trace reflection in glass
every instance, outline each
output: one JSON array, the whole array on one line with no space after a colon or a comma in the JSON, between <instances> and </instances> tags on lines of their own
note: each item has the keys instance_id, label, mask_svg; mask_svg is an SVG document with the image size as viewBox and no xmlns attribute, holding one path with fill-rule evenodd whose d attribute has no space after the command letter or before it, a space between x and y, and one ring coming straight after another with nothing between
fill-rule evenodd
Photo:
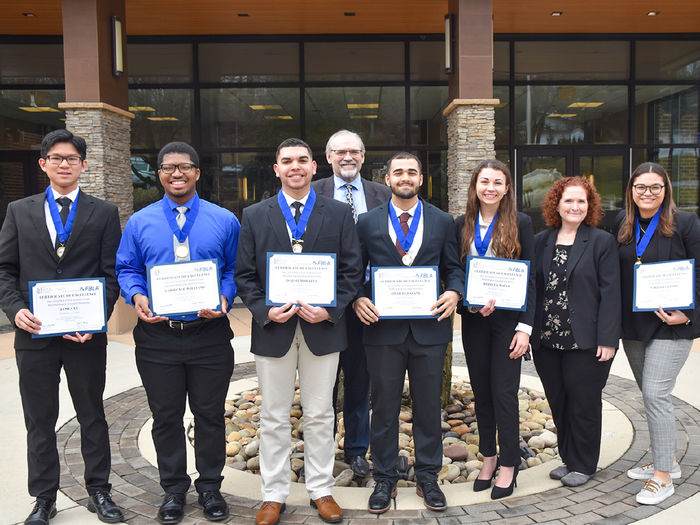
<instances>
[{"instance_id":1,"label":"reflection in glass","mask_svg":"<svg viewBox=\"0 0 700 525\"><path fill-rule=\"evenodd\" d=\"M58 108L58 103L65 100L64 90L0 90L0 127L2 131L0 135L0 149L21 150L39 148L43 135L53 130L65 127L65 112Z\"/></svg>"},{"instance_id":2,"label":"reflection in glass","mask_svg":"<svg viewBox=\"0 0 700 525\"><path fill-rule=\"evenodd\" d=\"M634 149L633 154L633 165L636 166L643 162L649 161L658 162L667 170L672 183L674 200L680 209L698 214L700 197L698 190L698 173L700 173L700 148L653 148L648 149Z\"/></svg>"},{"instance_id":3,"label":"reflection in glass","mask_svg":"<svg viewBox=\"0 0 700 525\"><path fill-rule=\"evenodd\" d=\"M423 41L421 42L410 42L409 46L410 58L410 78L414 81L447 81L447 75L445 72L445 46L444 41L433 41L427 42Z\"/></svg>"},{"instance_id":4,"label":"reflection in glass","mask_svg":"<svg viewBox=\"0 0 700 525\"><path fill-rule=\"evenodd\" d=\"M551 187L552 183L566 175L566 156L534 155L523 154L522 159L522 184L522 211L539 213L541 210L541 204L544 197Z\"/></svg>"},{"instance_id":5,"label":"reflection in glass","mask_svg":"<svg viewBox=\"0 0 700 525\"><path fill-rule=\"evenodd\" d=\"M622 209L624 200L624 195L622 182L623 170L623 159L621 155L591 154L593 155L582 155L578 157L578 164L579 168L576 174L584 177L594 184L601 197L603 209L607 211L613 211Z\"/></svg>"},{"instance_id":6,"label":"reflection in glass","mask_svg":"<svg viewBox=\"0 0 700 525\"><path fill-rule=\"evenodd\" d=\"M404 46L402 42L308 42L304 44L305 56L305 80L310 81L404 81Z\"/></svg>"},{"instance_id":7,"label":"reflection in glass","mask_svg":"<svg viewBox=\"0 0 700 525\"><path fill-rule=\"evenodd\" d=\"M441 113L448 103L448 86L423 86L411 88L411 117L410 128L411 144L429 145L442 145L447 143L446 120Z\"/></svg>"},{"instance_id":8,"label":"reflection in glass","mask_svg":"<svg viewBox=\"0 0 700 525\"><path fill-rule=\"evenodd\" d=\"M647 80L685 80L700 79L700 41L636 41L636 78Z\"/></svg>"},{"instance_id":9,"label":"reflection in glass","mask_svg":"<svg viewBox=\"0 0 700 525\"><path fill-rule=\"evenodd\" d=\"M516 143L527 144L621 144L627 142L626 137L628 116L627 95L627 88L623 86L515 86L515 137Z\"/></svg>"},{"instance_id":10,"label":"reflection in glass","mask_svg":"<svg viewBox=\"0 0 700 525\"><path fill-rule=\"evenodd\" d=\"M493 98L499 99L499 104L495 106L495 145L507 145L509 142L510 121L509 108L509 88L506 86L493 86Z\"/></svg>"},{"instance_id":11,"label":"reflection in glass","mask_svg":"<svg viewBox=\"0 0 700 525\"><path fill-rule=\"evenodd\" d=\"M268 147L273 149L286 138L300 135L299 90L295 88L235 88L201 89L202 138L204 143L216 147Z\"/></svg>"},{"instance_id":12,"label":"reflection in glass","mask_svg":"<svg viewBox=\"0 0 700 525\"><path fill-rule=\"evenodd\" d=\"M193 78L192 53L192 44L127 44L127 57L129 84L160 83L176 83L191 82Z\"/></svg>"},{"instance_id":13,"label":"reflection in glass","mask_svg":"<svg viewBox=\"0 0 700 525\"><path fill-rule=\"evenodd\" d=\"M698 121L698 88L687 86L637 86L635 95L636 103L635 111L636 121L635 139L637 143L659 144L682 143L694 143L700 140Z\"/></svg>"},{"instance_id":14,"label":"reflection in glass","mask_svg":"<svg viewBox=\"0 0 700 525\"><path fill-rule=\"evenodd\" d=\"M199 61L200 81L205 82L286 82L299 80L299 45L295 43L200 43L199 48Z\"/></svg>"},{"instance_id":15,"label":"reflection in glass","mask_svg":"<svg viewBox=\"0 0 700 525\"><path fill-rule=\"evenodd\" d=\"M61 44L0 44L0 84L64 84L64 71L63 50Z\"/></svg>"},{"instance_id":16,"label":"reflection in glass","mask_svg":"<svg viewBox=\"0 0 700 525\"><path fill-rule=\"evenodd\" d=\"M505 81L509 80L510 72L510 42L496 41L493 44L493 81Z\"/></svg>"},{"instance_id":17,"label":"reflection in glass","mask_svg":"<svg viewBox=\"0 0 700 525\"><path fill-rule=\"evenodd\" d=\"M324 145L331 134L340 129L350 129L360 134L366 146L379 146L391 144L404 144L406 140L405 135L405 91L403 87L388 87L371 86L367 87L309 88L305 90L306 97L305 114L307 126L307 141L312 145Z\"/></svg>"},{"instance_id":18,"label":"reflection in glass","mask_svg":"<svg viewBox=\"0 0 700 525\"><path fill-rule=\"evenodd\" d=\"M192 90L159 88L157 89L129 89L129 104L135 114L131 124L132 149L158 149L167 143L173 141L182 141L191 143L192 98Z\"/></svg>"},{"instance_id":19,"label":"reflection in glass","mask_svg":"<svg viewBox=\"0 0 700 525\"><path fill-rule=\"evenodd\" d=\"M157 154L146 154L141 153L132 155L131 160L132 182L133 186L134 212L148 205L161 199L164 193L163 189L158 179L157 164Z\"/></svg>"}]
</instances>

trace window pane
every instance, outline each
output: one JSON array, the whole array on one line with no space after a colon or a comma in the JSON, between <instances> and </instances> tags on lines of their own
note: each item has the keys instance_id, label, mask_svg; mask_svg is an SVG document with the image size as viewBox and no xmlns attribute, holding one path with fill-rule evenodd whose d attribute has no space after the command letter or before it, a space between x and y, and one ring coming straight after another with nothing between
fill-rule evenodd
<instances>
[{"instance_id":1,"label":"window pane","mask_svg":"<svg viewBox=\"0 0 700 525\"><path fill-rule=\"evenodd\" d=\"M447 151L442 151L420 152L414 152L421 160L423 164L423 174L424 176L423 189L421 193L428 202L446 211L448 208L447 183Z\"/></svg>"},{"instance_id":2,"label":"window pane","mask_svg":"<svg viewBox=\"0 0 700 525\"><path fill-rule=\"evenodd\" d=\"M493 45L493 57L494 61L493 68L493 80L498 81L498 80L502 81L509 80L510 70L510 55L509 57L510 42L496 41Z\"/></svg>"},{"instance_id":3,"label":"window pane","mask_svg":"<svg viewBox=\"0 0 700 525\"><path fill-rule=\"evenodd\" d=\"M267 147L274 148L284 139L300 135L299 89L294 88L220 88L220 89L201 89L202 141L209 147Z\"/></svg>"},{"instance_id":4,"label":"window pane","mask_svg":"<svg viewBox=\"0 0 700 525\"><path fill-rule=\"evenodd\" d=\"M635 119L636 123L635 138L636 143L662 144L677 143L694 143L698 141L698 88L685 86L637 86L636 95Z\"/></svg>"},{"instance_id":5,"label":"window pane","mask_svg":"<svg viewBox=\"0 0 700 525\"><path fill-rule=\"evenodd\" d=\"M403 87L339 87L337 88L309 88L305 90L306 106L307 139L310 144L325 144L329 136L339 129L350 129L360 134L366 146L377 146L399 144L405 144L405 99Z\"/></svg>"},{"instance_id":6,"label":"window pane","mask_svg":"<svg viewBox=\"0 0 700 525\"><path fill-rule=\"evenodd\" d=\"M525 144L589 144L626 143L628 115L627 106L627 88L622 86L515 86L515 109L516 143Z\"/></svg>"},{"instance_id":7,"label":"window pane","mask_svg":"<svg viewBox=\"0 0 700 525\"><path fill-rule=\"evenodd\" d=\"M162 198L164 191L158 179L157 169L157 153L149 154L139 153L131 156L131 163L133 190L134 208L134 212Z\"/></svg>"},{"instance_id":8,"label":"window pane","mask_svg":"<svg viewBox=\"0 0 700 525\"><path fill-rule=\"evenodd\" d=\"M305 44L305 77L307 81L358 81L362 80L379 81L399 81L404 80L404 47L402 42L317 42Z\"/></svg>"},{"instance_id":9,"label":"window pane","mask_svg":"<svg viewBox=\"0 0 700 525\"><path fill-rule=\"evenodd\" d=\"M512 174L514 170L511 165L510 151L507 149L502 149L496 148L496 159L499 160L508 166Z\"/></svg>"},{"instance_id":10,"label":"window pane","mask_svg":"<svg viewBox=\"0 0 700 525\"><path fill-rule=\"evenodd\" d=\"M448 103L448 86L422 86L411 88L411 120L410 124L411 136L411 144L429 145L447 145L446 120L441 113Z\"/></svg>"},{"instance_id":11,"label":"window pane","mask_svg":"<svg viewBox=\"0 0 700 525\"><path fill-rule=\"evenodd\" d=\"M500 100L499 104L495 108L495 144L500 145L508 145L509 141L509 125L510 119L509 90L507 86L494 86L493 91L493 97Z\"/></svg>"},{"instance_id":12,"label":"window pane","mask_svg":"<svg viewBox=\"0 0 700 525\"><path fill-rule=\"evenodd\" d=\"M170 141L182 141L191 143L192 98L193 100L192 90L170 89L129 89L129 103L132 110L136 115L131 125L131 143L132 149L158 149Z\"/></svg>"},{"instance_id":13,"label":"window pane","mask_svg":"<svg viewBox=\"0 0 700 525\"><path fill-rule=\"evenodd\" d=\"M201 43L199 47L199 60L200 80L204 82L268 82L299 81L299 45L295 43Z\"/></svg>"},{"instance_id":14,"label":"window pane","mask_svg":"<svg viewBox=\"0 0 700 525\"><path fill-rule=\"evenodd\" d=\"M411 80L422 81L447 81L447 75L445 72L445 46L444 41L437 41L433 42L410 42L410 76Z\"/></svg>"},{"instance_id":15,"label":"window pane","mask_svg":"<svg viewBox=\"0 0 700 525\"><path fill-rule=\"evenodd\" d=\"M594 183L601 198L603 209L607 211L606 218L615 216L613 212L623 208L624 194L622 182L624 161L622 155L616 154L607 154L602 152L597 154L583 155L578 156L578 169L576 175L582 176Z\"/></svg>"},{"instance_id":16,"label":"window pane","mask_svg":"<svg viewBox=\"0 0 700 525\"><path fill-rule=\"evenodd\" d=\"M700 79L700 41L636 41L636 79L655 80L683 80Z\"/></svg>"},{"instance_id":17,"label":"window pane","mask_svg":"<svg viewBox=\"0 0 700 525\"><path fill-rule=\"evenodd\" d=\"M2 131L0 135L0 149L18 150L33 149L38 149L44 134L55 129L65 128L65 114L63 110L58 109L58 103L65 100L64 90L0 90L0 127Z\"/></svg>"},{"instance_id":18,"label":"window pane","mask_svg":"<svg viewBox=\"0 0 700 525\"><path fill-rule=\"evenodd\" d=\"M178 83L189 82L193 81L192 48L191 44L127 44L127 63L129 80L129 84L158 83Z\"/></svg>"},{"instance_id":19,"label":"window pane","mask_svg":"<svg viewBox=\"0 0 700 525\"><path fill-rule=\"evenodd\" d=\"M0 44L0 84L64 84L64 71L63 52L61 44Z\"/></svg>"},{"instance_id":20,"label":"window pane","mask_svg":"<svg viewBox=\"0 0 700 525\"><path fill-rule=\"evenodd\" d=\"M623 80L629 78L629 42L584 42L515 42L515 80Z\"/></svg>"}]
</instances>

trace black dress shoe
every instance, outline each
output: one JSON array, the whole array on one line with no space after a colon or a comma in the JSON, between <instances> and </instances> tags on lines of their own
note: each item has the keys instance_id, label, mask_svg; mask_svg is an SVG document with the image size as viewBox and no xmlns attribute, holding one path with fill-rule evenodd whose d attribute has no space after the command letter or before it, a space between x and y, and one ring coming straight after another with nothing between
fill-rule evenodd
<instances>
[{"instance_id":1,"label":"black dress shoe","mask_svg":"<svg viewBox=\"0 0 700 525\"><path fill-rule=\"evenodd\" d=\"M184 516L185 494L179 493L167 493L162 504L158 510L157 521L162 524L175 524L180 522Z\"/></svg>"},{"instance_id":2,"label":"black dress shoe","mask_svg":"<svg viewBox=\"0 0 700 525\"><path fill-rule=\"evenodd\" d=\"M228 505L218 490L214 490L210 491L205 491L199 494L198 503L202 505L205 518L210 521L221 521L227 519L229 515Z\"/></svg>"},{"instance_id":3,"label":"black dress shoe","mask_svg":"<svg viewBox=\"0 0 700 525\"><path fill-rule=\"evenodd\" d=\"M106 523L116 523L124 521L124 517L121 510L113 501L109 492L107 491L98 491L91 495L87 507L89 511L97 514L99 520Z\"/></svg>"},{"instance_id":4,"label":"black dress shoe","mask_svg":"<svg viewBox=\"0 0 700 525\"><path fill-rule=\"evenodd\" d=\"M57 512L55 504L55 500L50 500L39 496L36 500L34 507L32 511L24 522L25 525L46 525L49 523L49 519L55 517Z\"/></svg>"},{"instance_id":5,"label":"black dress shoe","mask_svg":"<svg viewBox=\"0 0 700 525\"><path fill-rule=\"evenodd\" d=\"M384 479L376 480L376 484L368 502L368 512L375 514L380 514L386 512L391 507L391 500L396 497L397 493L396 484Z\"/></svg>"},{"instance_id":6,"label":"black dress shoe","mask_svg":"<svg viewBox=\"0 0 700 525\"><path fill-rule=\"evenodd\" d=\"M416 487L416 492L418 496L423 497L425 507L434 511L442 511L447 508L446 499L436 480L428 480L430 481L417 482Z\"/></svg>"},{"instance_id":7,"label":"black dress shoe","mask_svg":"<svg viewBox=\"0 0 700 525\"><path fill-rule=\"evenodd\" d=\"M493 500L498 499L509 496L513 493L514 487L517 487L517 477L519 470L516 466L513 473L513 479L508 487L500 487L496 485L493 486L491 494L491 499Z\"/></svg>"},{"instance_id":8,"label":"black dress shoe","mask_svg":"<svg viewBox=\"0 0 700 525\"><path fill-rule=\"evenodd\" d=\"M348 458L347 458L350 467L354 474L361 477L365 477L369 476L370 470L369 464L366 459L362 456L353 456Z\"/></svg>"}]
</instances>

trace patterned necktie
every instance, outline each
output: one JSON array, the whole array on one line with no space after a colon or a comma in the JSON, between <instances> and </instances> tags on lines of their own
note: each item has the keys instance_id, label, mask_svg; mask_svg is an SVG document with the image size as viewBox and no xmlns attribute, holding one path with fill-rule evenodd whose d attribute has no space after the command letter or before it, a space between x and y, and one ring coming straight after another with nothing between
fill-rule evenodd
<instances>
[{"instance_id":1,"label":"patterned necktie","mask_svg":"<svg viewBox=\"0 0 700 525\"><path fill-rule=\"evenodd\" d=\"M301 213L302 202L296 201L291 204L292 208L294 208L294 219L297 224L298 224Z\"/></svg>"},{"instance_id":2,"label":"patterned necktie","mask_svg":"<svg viewBox=\"0 0 700 525\"><path fill-rule=\"evenodd\" d=\"M345 183L346 193L346 202L350 207L352 212L353 218L355 223L357 223L357 213L352 195L353 186L349 183Z\"/></svg>"},{"instance_id":3,"label":"patterned necktie","mask_svg":"<svg viewBox=\"0 0 700 525\"><path fill-rule=\"evenodd\" d=\"M59 213L63 225L65 226L66 221L69 214L70 208L72 201L70 198L63 196L55 200L62 207Z\"/></svg>"},{"instance_id":4,"label":"patterned necktie","mask_svg":"<svg viewBox=\"0 0 700 525\"><path fill-rule=\"evenodd\" d=\"M408 212L403 212L399 217L400 224L404 235L408 235L409 228L408 221L411 216ZM403 257L407 252L403 248L400 243L397 236L396 246L400 256Z\"/></svg>"},{"instance_id":5,"label":"patterned necktie","mask_svg":"<svg viewBox=\"0 0 700 525\"><path fill-rule=\"evenodd\" d=\"M186 221L186 215L185 215L188 210L189 209L185 206L179 206L175 208L178 212L178 216L176 218L176 223L181 231Z\"/></svg>"}]
</instances>

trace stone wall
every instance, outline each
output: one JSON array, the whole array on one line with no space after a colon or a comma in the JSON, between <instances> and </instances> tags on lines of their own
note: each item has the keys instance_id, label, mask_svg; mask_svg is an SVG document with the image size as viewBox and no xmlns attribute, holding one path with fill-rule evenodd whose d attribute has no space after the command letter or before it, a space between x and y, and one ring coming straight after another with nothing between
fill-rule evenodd
<instances>
[{"instance_id":1,"label":"stone wall","mask_svg":"<svg viewBox=\"0 0 700 525\"><path fill-rule=\"evenodd\" d=\"M495 139L495 117L494 106L499 103L498 99L454 99L443 112L447 119L448 154L447 160L448 190L448 212L456 216L464 213L466 206L467 192L472 170L482 160L495 158L494 143Z\"/></svg>"},{"instance_id":2,"label":"stone wall","mask_svg":"<svg viewBox=\"0 0 700 525\"><path fill-rule=\"evenodd\" d=\"M87 156L88 166L80 179L80 187L87 193L118 205L122 228L133 212L133 191L130 155L130 127L133 114L104 103L62 103L58 106L66 111L66 129L84 138L87 142Z\"/></svg>"}]
</instances>

